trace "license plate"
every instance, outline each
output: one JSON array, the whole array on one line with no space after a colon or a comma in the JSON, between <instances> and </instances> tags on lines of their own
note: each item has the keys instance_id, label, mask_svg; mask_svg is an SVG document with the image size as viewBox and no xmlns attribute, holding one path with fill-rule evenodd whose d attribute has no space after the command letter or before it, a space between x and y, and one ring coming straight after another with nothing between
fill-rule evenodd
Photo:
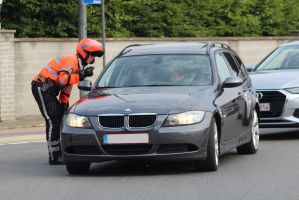
<instances>
[{"instance_id":1,"label":"license plate","mask_svg":"<svg viewBox=\"0 0 299 200\"><path fill-rule=\"evenodd\" d=\"M270 103L261 103L259 104L260 110L261 111L270 111Z\"/></svg>"},{"instance_id":2,"label":"license plate","mask_svg":"<svg viewBox=\"0 0 299 200\"><path fill-rule=\"evenodd\" d=\"M147 133L139 133L137 134L104 134L104 144L145 144L149 143L149 134Z\"/></svg>"}]
</instances>

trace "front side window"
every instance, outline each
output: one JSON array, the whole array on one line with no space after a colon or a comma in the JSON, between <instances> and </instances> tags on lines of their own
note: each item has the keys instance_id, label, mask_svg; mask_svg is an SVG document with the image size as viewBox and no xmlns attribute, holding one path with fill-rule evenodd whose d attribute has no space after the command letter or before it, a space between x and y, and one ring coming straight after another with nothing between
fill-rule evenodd
<instances>
[{"instance_id":1,"label":"front side window","mask_svg":"<svg viewBox=\"0 0 299 200\"><path fill-rule=\"evenodd\" d=\"M244 77L245 80L248 76L248 73L243 63L240 58L236 55L233 54L233 56L235 59L237 63L239 68L240 68L241 72Z\"/></svg>"},{"instance_id":2,"label":"front side window","mask_svg":"<svg viewBox=\"0 0 299 200\"><path fill-rule=\"evenodd\" d=\"M286 46L278 48L273 52L263 61L259 65L256 71L271 70L290 69L299 69L299 46Z\"/></svg>"},{"instance_id":3,"label":"front side window","mask_svg":"<svg viewBox=\"0 0 299 200\"><path fill-rule=\"evenodd\" d=\"M226 62L224 57L223 54L219 53L216 53L216 63L218 70L219 77L222 83L223 82L224 82L226 78L230 77L231 75L231 71L230 73L229 67Z\"/></svg>"},{"instance_id":4,"label":"front side window","mask_svg":"<svg viewBox=\"0 0 299 200\"><path fill-rule=\"evenodd\" d=\"M115 59L102 76L97 84L97 87L126 87L159 86L207 86L212 84L212 71L209 57L205 55L143 55L141 56L128 56Z\"/></svg>"},{"instance_id":5,"label":"front side window","mask_svg":"<svg viewBox=\"0 0 299 200\"><path fill-rule=\"evenodd\" d=\"M225 57L229 65L232 72L235 76L239 76L239 77L243 78L241 73L240 72L240 71L235 61L232 56L229 52L223 52L223 54Z\"/></svg>"}]
</instances>

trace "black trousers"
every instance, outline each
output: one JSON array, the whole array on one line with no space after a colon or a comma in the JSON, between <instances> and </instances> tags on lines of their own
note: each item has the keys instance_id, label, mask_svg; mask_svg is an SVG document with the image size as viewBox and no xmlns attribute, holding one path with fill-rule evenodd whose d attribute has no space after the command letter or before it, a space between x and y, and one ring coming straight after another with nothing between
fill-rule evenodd
<instances>
[{"instance_id":1,"label":"black trousers","mask_svg":"<svg viewBox=\"0 0 299 200\"><path fill-rule=\"evenodd\" d=\"M49 155L51 160L56 160L60 155L61 157L60 134L60 127L62 119L63 114L63 110L60 103L57 98L55 94L52 94L48 92L42 92L41 88L43 84L38 82L34 81L32 83L32 93L39 107L41 113L45 120L46 124L46 138L48 143L48 147Z\"/></svg>"}]
</instances>

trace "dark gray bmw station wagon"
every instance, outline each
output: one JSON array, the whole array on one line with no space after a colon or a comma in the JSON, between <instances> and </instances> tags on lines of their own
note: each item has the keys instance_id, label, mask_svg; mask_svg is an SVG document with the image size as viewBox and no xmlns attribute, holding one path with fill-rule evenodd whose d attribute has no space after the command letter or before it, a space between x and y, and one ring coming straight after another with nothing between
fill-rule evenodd
<instances>
[{"instance_id":1,"label":"dark gray bmw station wagon","mask_svg":"<svg viewBox=\"0 0 299 200\"><path fill-rule=\"evenodd\" d=\"M236 147L240 154L253 154L257 152L259 141L259 110L258 101L250 79L239 56L227 44L208 42L206 43L182 43L143 45L132 45L127 47L119 53L101 73L94 85L88 80L80 82L78 88L90 92L72 106L64 116L61 133L62 148L67 170L70 174L87 173L92 162L98 162L114 160L189 160L195 163L197 169L207 171L215 171L218 167L218 156Z\"/></svg>"}]
</instances>

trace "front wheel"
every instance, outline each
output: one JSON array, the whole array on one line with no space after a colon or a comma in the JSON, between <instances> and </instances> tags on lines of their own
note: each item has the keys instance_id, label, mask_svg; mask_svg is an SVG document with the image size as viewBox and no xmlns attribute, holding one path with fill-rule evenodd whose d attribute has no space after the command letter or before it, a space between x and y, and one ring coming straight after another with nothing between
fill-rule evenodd
<instances>
[{"instance_id":1,"label":"front wheel","mask_svg":"<svg viewBox=\"0 0 299 200\"><path fill-rule=\"evenodd\" d=\"M254 154L256 153L258 149L259 139L259 125L258 118L256 110L254 110L252 123L251 128L251 139L249 142L238 147L237 148L237 152L240 154Z\"/></svg>"},{"instance_id":2,"label":"front wheel","mask_svg":"<svg viewBox=\"0 0 299 200\"><path fill-rule=\"evenodd\" d=\"M68 162L70 161L66 162L66 168L69 174L87 174L89 172L90 164L89 162Z\"/></svg>"},{"instance_id":3,"label":"front wheel","mask_svg":"<svg viewBox=\"0 0 299 200\"><path fill-rule=\"evenodd\" d=\"M209 133L209 137L207 149L207 158L206 160L202 160L196 161L196 166L197 170L204 171L215 171L218 169L219 155L219 145L218 136L217 125L215 121L215 119L213 119L211 125Z\"/></svg>"}]
</instances>

